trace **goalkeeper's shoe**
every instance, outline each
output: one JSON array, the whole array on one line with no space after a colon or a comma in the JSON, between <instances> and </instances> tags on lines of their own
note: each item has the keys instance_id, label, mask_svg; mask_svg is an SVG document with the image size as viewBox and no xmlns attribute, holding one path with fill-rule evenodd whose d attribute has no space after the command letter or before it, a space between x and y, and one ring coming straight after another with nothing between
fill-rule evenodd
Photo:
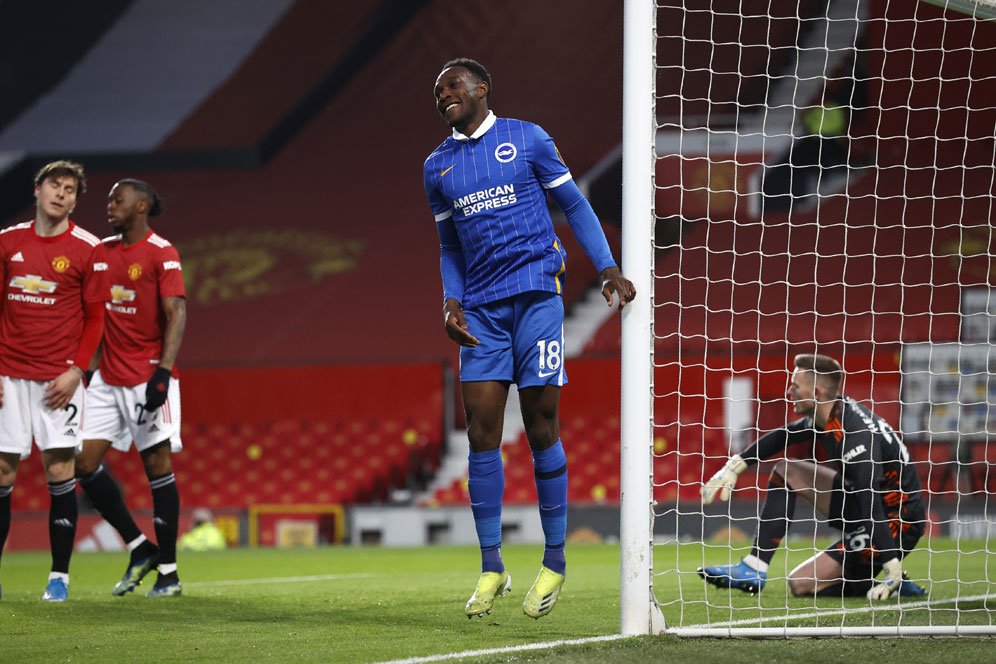
<instances>
[{"instance_id":1,"label":"goalkeeper's shoe","mask_svg":"<svg viewBox=\"0 0 996 664\"><path fill-rule=\"evenodd\" d=\"M523 611L527 616L537 619L551 612L557 601L565 580L565 576L543 566L532 586L526 595L523 604Z\"/></svg>"},{"instance_id":2,"label":"goalkeeper's shoe","mask_svg":"<svg viewBox=\"0 0 996 664\"><path fill-rule=\"evenodd\" d=\"M155 568L158 561L159 553L158 548L154 548L148 556L138 557L133 557L130 561L122 578L115 586L112 591L112 595L117 596L122 596L129 592L133 591L142 581L149 572Z\"/></svg>"},{"instance_id":3,"label":"goalkeeper's shoe","mask_svg":"<svg viewBox=\"0 0 996 664\"><path fill-rule=\"evenodd\" d=\"M68 598L68 586L61 578L55 578L49 580L42 598L44 601L55 602L65 602Z\"/></svg>"},{"instance_id":4,"label":"goalkeeper's shoe","mask_svg":"<svg viewBox=\"0 0 996 664\"><path fill-rule=\"evenodd\" d=\"M910 580L906 573L903 573L903 577L897 594L902 597L925 597L928 595L927 590Z\"/></svg>"},{"instance_id":5,"label":"goalkeeper's shoe","mask_svg":"<svg viewBox=\"0 0 996 664\"><path fill-rule=\"evenodd\" d=\"M153 598L180 596L182 593L182 587L176 572L165 574L160 573L156 582L152 590L146 594L146 597Z\"/></svg>"},{"instance_id":6,"label":"goalkeeper's shoe","mask_svg":"<svg viewBox=\"0 0 996 664\"><path fill-rule=\"evenodd\" d=\"M465 611L468 618L481 617L492 612L495 598L503 597L511 591L511 577L506 570L501 572L483 572L478 581L475 591L466 604Z\"/></svg>"},{"instance_id":7,"label":"goalkeeper's shoe","mask_svg":"<svg viewBox=\"0 0 996 664\"><path fill-rule=\"evenodd\" d=\"M733 565L702 567L697 570L699 575L707 582L719 588L737 589L752 594L760 593L766 583L766 573L756 570L749 566L743 561Z\"/></svg>"}]
</instances>

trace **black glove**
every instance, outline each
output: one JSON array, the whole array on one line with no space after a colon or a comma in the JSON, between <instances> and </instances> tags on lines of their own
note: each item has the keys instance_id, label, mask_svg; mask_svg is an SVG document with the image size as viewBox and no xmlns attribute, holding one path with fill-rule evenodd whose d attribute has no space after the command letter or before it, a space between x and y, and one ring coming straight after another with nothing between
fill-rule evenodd
<instances>
[{"instance_id":1,"label":"black glove","mask_svg":"<svg viewBox=\"0 0 996 664\"><path fill-rule=\"evenodd\" d=\"M163 405L167 399L168 393L169 381L171 377L171 370L160 367L155 370L146 387L146 402L144 405L145 410L151 412L155 411Z\"/></svg>"}]
</instances>

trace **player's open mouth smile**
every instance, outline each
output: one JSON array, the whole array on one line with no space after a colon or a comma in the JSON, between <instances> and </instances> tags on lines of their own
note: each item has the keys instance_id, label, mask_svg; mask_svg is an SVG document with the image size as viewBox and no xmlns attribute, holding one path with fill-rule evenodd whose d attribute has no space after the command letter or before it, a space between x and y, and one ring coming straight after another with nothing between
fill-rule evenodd
<instances>
[{"instance_id":1,"label":"player's open mouth smile","mask_svg":"<svg viewBox=\"0 0 996 664\"><path fill-rule=\"evenodd\" d=\"M443 112L445 113L449 111L451 109L455 107L459 106L459 102L453 102L445 107Z\"/></svg>"}]
</instances>

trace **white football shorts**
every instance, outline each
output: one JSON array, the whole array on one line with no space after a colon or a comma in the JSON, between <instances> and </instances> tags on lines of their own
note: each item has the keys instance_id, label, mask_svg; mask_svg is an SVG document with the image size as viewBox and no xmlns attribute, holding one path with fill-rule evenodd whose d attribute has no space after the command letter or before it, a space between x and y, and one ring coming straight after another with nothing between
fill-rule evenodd
<instances>
[{"instance_id":1,"label":"white football shorts","mask_svg":"<svg viewBox=\"0 0 996 664\"><path fill-rule=\"evenodd\" d=\"M85 391L81 381L69 404L64 409L54 410L44 405L45 386L48 381L38 381L2 376L3 404L0 408L0 452L17 453L23 459L30 455L32 439L40 450L75 447L83 440L80 435L82 427Z\"/></svg>"},{"instance_id":2,"label":"white football shorts","mask_svg":"<svg viewBox=\"0 0 996 664\"><path fill-rule=\"evenodd\" d=\"M144 410L146 383L128 387L108 385L103 381L99 369L94 374L85 396L86 420L80 440L109 440L114 448L121 451L128 451L132 444L141 452L169 439L171 443L171 452L182 451L182 443L180 438L181 418L179 380L170 379L167 399L163 405L153 413Z\"/></svg>"}]
</instances>

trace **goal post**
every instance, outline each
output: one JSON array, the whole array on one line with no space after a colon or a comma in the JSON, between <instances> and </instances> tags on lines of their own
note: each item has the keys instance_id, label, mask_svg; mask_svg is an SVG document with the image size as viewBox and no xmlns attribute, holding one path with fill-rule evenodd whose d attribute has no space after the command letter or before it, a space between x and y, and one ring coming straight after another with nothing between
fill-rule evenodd
<instances>
[{"instance_id":1,"label":"goal post","mask_svg":"<svg viewBox=\"0 0 996 664\"><path fill-rule=\"evenodd\" d=\"M996 308L996 102L988 91L996 87L996 0L771 0L744 2L624 0L622 266L638 295L622 312L620 630L623 635L660 634L715 637L996 636ZM798 498L787 536L780 542L762 592L754 594L707 585L697 574L698 567L738 563L749 552L774 465L763 462L742 473L729 501L702 506L699 490L733 453L795 419L784 396L795 354L827 354L844 364L844 393L895 428L923 485L924 533L903 566L930 594L873 603L861 597L807 597L788 581L800 564L842 538L823 515ZM816 450L791 450L786 454L822 464Z\"/></svg>"},{"instance_id":2,"label":"goal post","mask_svg":"<svg viewBox=\"0 0 996 664\"><path fill-rule=\"evenodd\" d=\"M621 633L625 635L646 634L664 629L663 619L653 597L652 501L653 379L653 257L655 138L657 128L654 98L656 13L654 3L647 0L626 0L624 7L623 199L622 262L627 276L634 284L638 296L622 311L621 454L620 483L621 493L620 541L621 545Z\"/></svg>"}]
</instances>

